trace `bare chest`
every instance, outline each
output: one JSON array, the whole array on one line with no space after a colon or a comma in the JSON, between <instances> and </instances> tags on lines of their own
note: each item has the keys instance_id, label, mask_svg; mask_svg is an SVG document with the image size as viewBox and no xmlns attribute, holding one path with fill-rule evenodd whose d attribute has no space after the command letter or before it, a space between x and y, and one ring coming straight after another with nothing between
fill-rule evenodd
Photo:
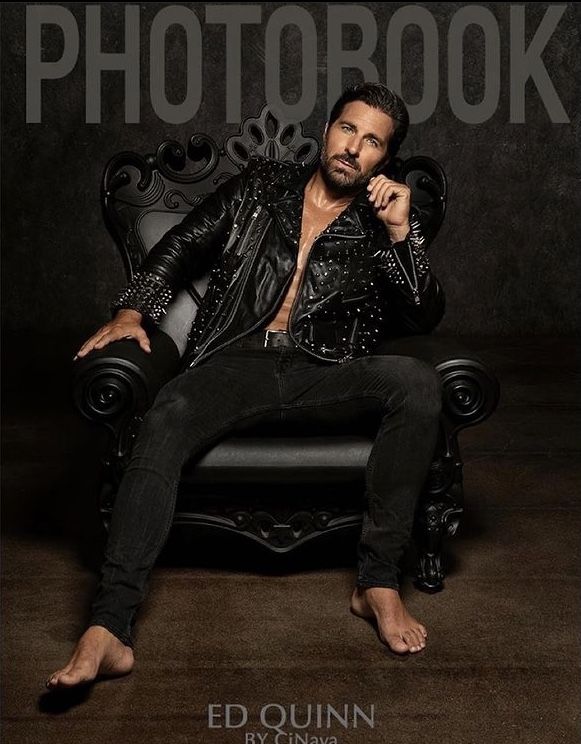
<instances>
[{"instance_id":1,"label":"bare chest","mask_svg":"<svg viewBox=\"0 0 581 744\"><path fill-rule=\"evenodd\" d=\"M317 236L327 228L345 208L344 204L343 206L332 208L321 208L309 203L305 200L302 213L301 234L299 242L298 267L299 271L304 266L307 257Z\"/></svg>"}]
</instances>

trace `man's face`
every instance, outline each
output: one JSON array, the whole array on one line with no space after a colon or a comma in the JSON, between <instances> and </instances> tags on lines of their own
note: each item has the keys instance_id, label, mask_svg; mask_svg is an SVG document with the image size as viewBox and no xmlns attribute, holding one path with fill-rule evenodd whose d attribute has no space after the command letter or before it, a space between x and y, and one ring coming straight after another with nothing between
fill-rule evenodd
<instances>
[{"instance_id":1,"label":"man's face","mask_svg":"<svg viewBox=\"0 0 581 744\"><path fill-rule=\"evenodd\" d=\"M365 186L371 177L386 164L389 140L392 135L394 126L393 121L389 115L360 101L354 101L345 105L339 117L329 126L325 126L324 141L321 156L321 171L326 183L336 192L342 194L355 193Z\"/></svg>"}]
</instances>

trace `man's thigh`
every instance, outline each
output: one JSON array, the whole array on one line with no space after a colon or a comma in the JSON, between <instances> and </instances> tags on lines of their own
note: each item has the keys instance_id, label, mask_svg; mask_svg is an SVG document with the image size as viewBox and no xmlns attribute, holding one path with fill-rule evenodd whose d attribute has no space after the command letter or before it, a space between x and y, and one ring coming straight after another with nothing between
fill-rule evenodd
<instances>
[{"instance_id":1,"label":"man's thigh","mask_svg":"<svg viewBox=\"0 0 581 744\"><path fill-rule=\"evenodd\" d=\"M414 357L395 355L370 355L350 360L342 364L320 364L301 359L287 369L282 386L283 408L282 419L290 424L314 425L352 431L360 426L365 430L376 425L383 414L390 408L394 409L406 401L410 401L410 405L427 406L441 398L441 384L439 376L431 364Z\"/></svg>"},{"instance_id":2,"label":"man's thigh","mask_svg":"<svg viewBox=\"0 0 581 744\"><path fill-rule=\"evenodd\" d=\"M216 353L203 363L179 374L160 389L148 414L148 418L164 418L186 427L193 422L203 424L205 428L226 427L264 413L277 412L280 408L280 392L276 376L276 363L274 355L253 350L226 349Z\"/></svg>"}]
</instances>

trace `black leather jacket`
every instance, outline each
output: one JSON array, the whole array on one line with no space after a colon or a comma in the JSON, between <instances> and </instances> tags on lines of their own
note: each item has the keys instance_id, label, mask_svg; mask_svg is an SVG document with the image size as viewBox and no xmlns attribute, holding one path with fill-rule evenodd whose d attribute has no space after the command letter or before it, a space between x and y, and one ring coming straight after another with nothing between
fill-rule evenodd
<instances>
[{"instance_id":1,"label":"black leather jacket","mask_svg":"<svg viewBox=\"0 0 581 744\"><path fill-rule=\"evenodd\" d=\"M180 224L170 229L150 251L131 283L112 301L111 312L132 307L157 324L177 291L211 268L209 284L188 336L188 345L182 359L182 369L194 366L240 337L268 324L277 312L295 273L301 225L304 187L318 164L308 166L253 156L243 172L228 179L191 210ZM386 229L372 212L365 188L353 201L314 241L289 318L289 331L299 348L321 360L338 363L370 353L384 336L427 333L439 323L445 311L444 291L431 271L416 210L412 210L412 231L405 240L391 245Z\"/></svg>"}]
</instances>

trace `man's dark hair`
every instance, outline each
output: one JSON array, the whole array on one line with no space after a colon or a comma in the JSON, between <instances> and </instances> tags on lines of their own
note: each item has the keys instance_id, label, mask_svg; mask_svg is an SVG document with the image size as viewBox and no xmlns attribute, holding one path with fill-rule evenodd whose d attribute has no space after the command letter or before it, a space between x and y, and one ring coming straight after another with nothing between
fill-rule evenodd
<instances>
[{"instance_id":1,"label":"man's dark hair","mask_svg":"<svg viewBox=\"0 0 581 744\"><path fill-rule=\"evenodd\" d=\"M394 123L394 130L388 145L388 153L390 158L394 158L407 134L409 126L409 113L403 100L394 92L383 84L365 82L352 85L345 89L332 108L329 118L329 126L339 117L346 104L355 101L361 101L372 107L382 111L390 116Z\"/></svg>"}]
</instances>

